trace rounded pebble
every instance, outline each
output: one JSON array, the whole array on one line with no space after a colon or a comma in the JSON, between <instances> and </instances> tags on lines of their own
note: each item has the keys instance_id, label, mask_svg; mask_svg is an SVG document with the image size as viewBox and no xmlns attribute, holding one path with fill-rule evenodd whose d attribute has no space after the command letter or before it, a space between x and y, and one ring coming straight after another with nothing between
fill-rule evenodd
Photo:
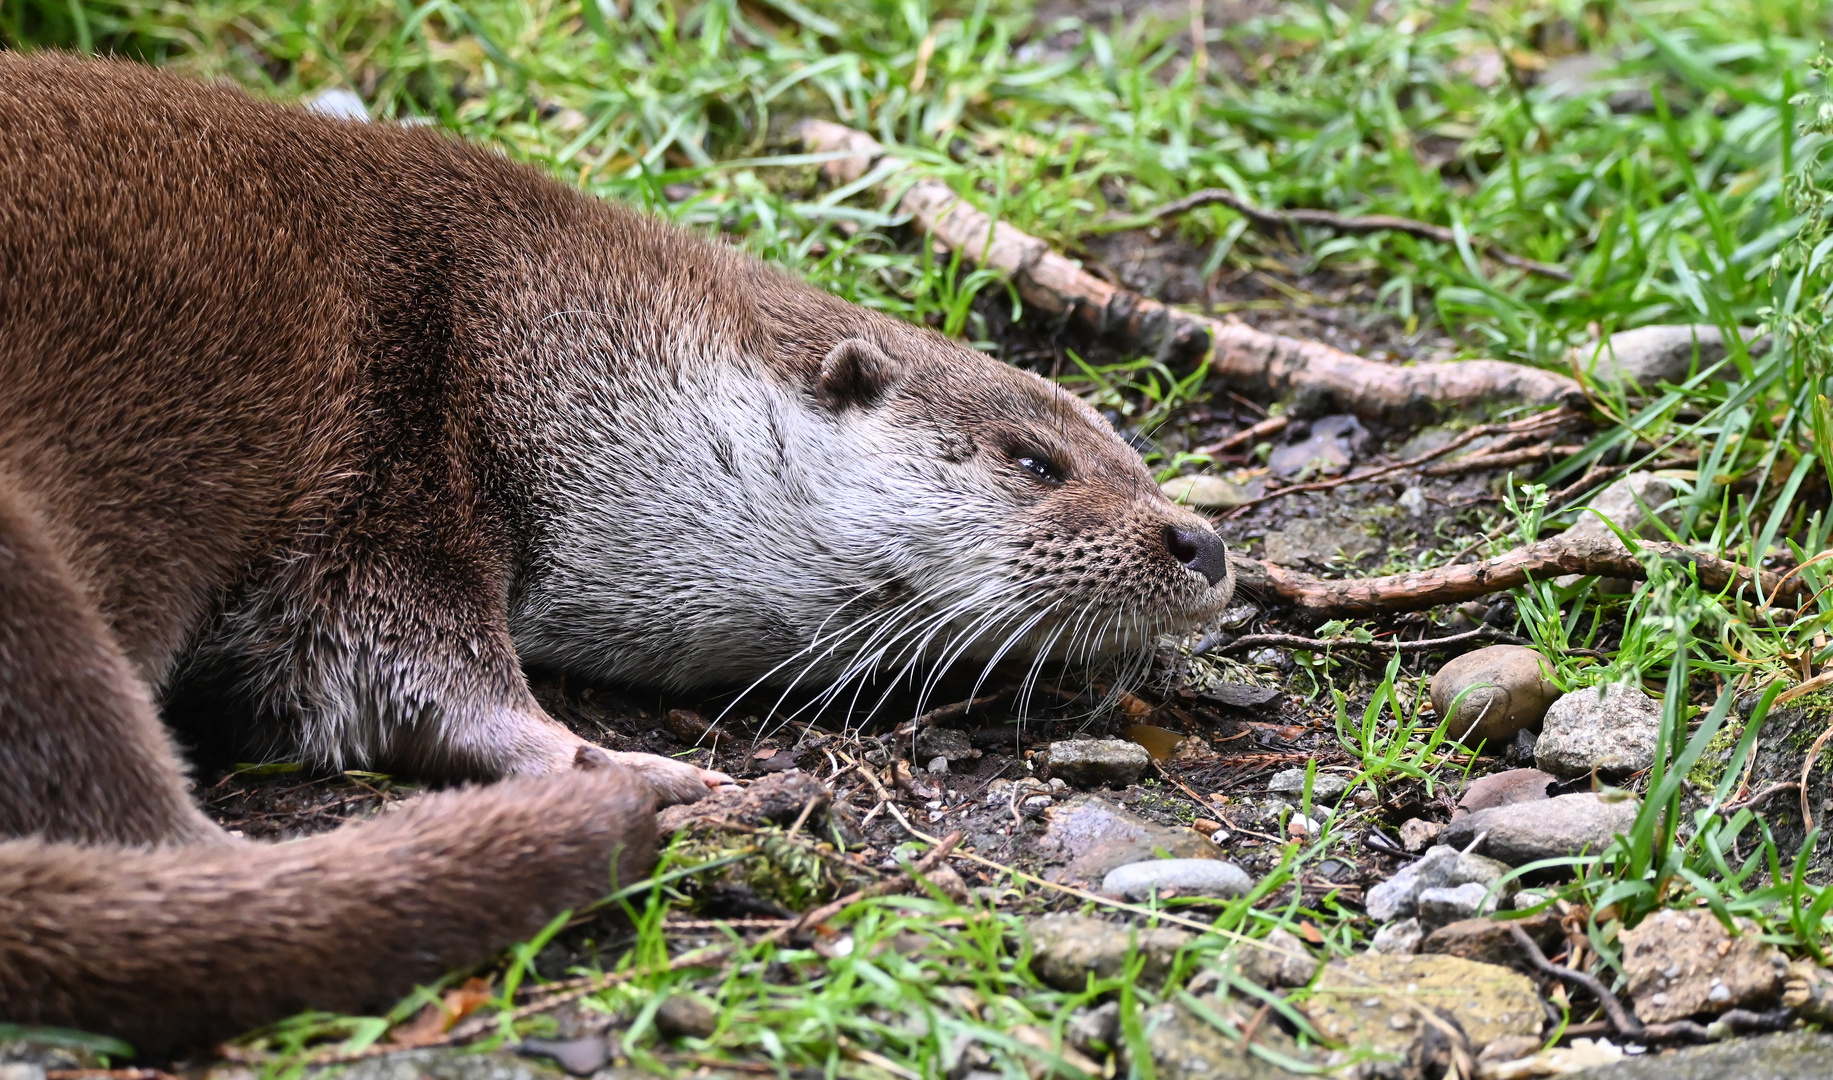
<instances>
[{"instance_id":1,"label":"rounded pebble","mask_svg":"<svg viewBox=\"0 0 1833 1080\"><path fill-rule=\"evenodd\" d=\"M1431 680L1431 698L1439 717L1450 716L1449 737L1471 746L1486 741L1492 751L1508 746L1522 730L1537 729L1560 690L1550 681L1551 666L1536 650L1520 646L1496 645L1466 653L1445 664Z\"/></svg>"},{"instance_id":2,"label":"rounded pebble","mask_svg":"<svg viewBox=\"0 0 1833 1080\"><path fill-rule=\"evenodd\" d=\"M1175 889L1181 894L1220 897L1234 897L1244 895L1254 887L1254 880L1247 872L1233 863L1211 859L1158 859L1124 865L1111 870L1103 879L1102 892L1132 900L1148 899L1152 893Z\"/></svg>"}]
</instances>

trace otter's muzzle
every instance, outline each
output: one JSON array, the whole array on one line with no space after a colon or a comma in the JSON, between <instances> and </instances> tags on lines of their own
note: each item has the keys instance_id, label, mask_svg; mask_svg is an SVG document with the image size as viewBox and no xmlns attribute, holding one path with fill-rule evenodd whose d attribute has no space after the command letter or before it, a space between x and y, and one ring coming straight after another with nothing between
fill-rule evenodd
<instances>
[{"instance_id":1,"label":"otter's muzzle","mask_svg":"<svg viewBox=\"0 0 1833 1080\"><path fill-rule=\"evenodd\" d=\"M1184 565L1202 575L1212 588L1228 575L1227 545L1211 528L1182 527L1166 524L1164 532L1165 545L1172 557Z\"/></svg>"}]
</instances>

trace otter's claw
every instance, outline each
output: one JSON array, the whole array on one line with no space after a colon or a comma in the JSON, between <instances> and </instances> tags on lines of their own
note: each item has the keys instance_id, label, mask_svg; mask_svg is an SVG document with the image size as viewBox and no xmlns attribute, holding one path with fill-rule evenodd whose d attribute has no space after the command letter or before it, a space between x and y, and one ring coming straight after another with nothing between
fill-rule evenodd
<instances>
[{"instance_id":1,"label":"otter's claw","mask_svg":"<svg viewBox=\"0 0 1833 1080\"><path fill-rule=\"evenodd\" d=\"M574 765L580 769L597 769L616 764L633 770L647 782L655 794L658 808L696 801L713 791L735 785L735 781L725 773L701 768L690 763L654 754L610 751L588 744L581 744L575 754Z\"/></svg>"}]
</instances>

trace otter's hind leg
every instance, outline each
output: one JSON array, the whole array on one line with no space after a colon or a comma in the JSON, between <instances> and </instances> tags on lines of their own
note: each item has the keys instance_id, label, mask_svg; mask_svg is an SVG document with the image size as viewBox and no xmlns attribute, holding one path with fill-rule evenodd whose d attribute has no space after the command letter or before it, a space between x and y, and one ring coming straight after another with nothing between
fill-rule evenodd
<instances>
[{"instance_id":1,"label":"otter's hind leg","mask_svg":"<svg viewBox=\"0 0 1833 1080\"><path fill-rule=\"evenodd\" d=\"M158 718L147 687L124 654L106 622L54 546L39 518L0 472L0 836L40 835L46 839L137 844L225 839L189 798L184 767Z\"/></svg>"}]
</instances>

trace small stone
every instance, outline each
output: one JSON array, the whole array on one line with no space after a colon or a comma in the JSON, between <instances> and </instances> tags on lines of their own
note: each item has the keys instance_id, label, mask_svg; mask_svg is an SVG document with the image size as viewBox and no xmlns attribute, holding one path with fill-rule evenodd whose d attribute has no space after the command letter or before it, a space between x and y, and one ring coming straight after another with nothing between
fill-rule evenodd
<instances>
[{"instance_id":1,"label":"small stone","mask_svg":"<svg viewBox=\"0 0 1833 1080\"><path fill-rule=\"evenodd\" d=\"M1051 810L1048 829L1036 841L1042 855L1067 861L1067 866L1046 871L1048 879L1064 884L1099 884L1110 870L1120 866L1160 858L1187 859L1212 859L1220 857L1215 843L1192 829L1159 825L1093 794L1071 796Z\"/></svg>"},{"instance_id":2,"label":"small stone","mask_svg":"<svg viewBox=\"0 0 1833 1080\"><path fill-rule=\"evenodd\" d=\"M1395 956L1369 952L1328 963L1311 988L1306 1012L1319 1033L1333 1042L1407 1058L1412 1042L1423 1035L1418 1024L1398 1029L1389 1023L1390 1017L1403 1011L1413 1013L1410 1003L1447 1017L1465 1034L1473 1052L1504 1036L1538 1036L1545 1017L1534 981L1511 969L1447 956Z\"/></svg>"},{"instance_id":3,"label":"small stone","mask_svg":"<svg viewBox=\"0 0 1833 1080\"><path fill-rule=\"evenodd\" d=\"M1452 846L1434 847L1418 860L1403 868L1388 880L1369 889L1365 899L1365 910L1372 919L1383 922L1416 915L1419 896L1427 889L1447 888L1473 883L1489 888L1507 875L1509 867L1481 855L1464 853ZM1504 895L1512 895L1513 887L1505 886Z\"/></svg>"},{"instance_id":4,"label":"small stone","mask_svg":"<svg viewBox=\"0 0 1833 1080\"><path fill-rule=\"evenodd\" d=\"M46 1070L41 1064L26 1062L0 1063L0 1080L46 1080Z\"/></svg>"},{"instance_id":5,"label":"small stone","mask_svg":"<svg viewBox=\"0 0 1833 1080\"><path fill-rule=\"evenodd\" d=\"M1428 934L1447 924L1493 911L1497 905L1497 898L1482 884L1471 882L1456 886L1422 889L1416 901L1417 917L1422 930Z\"/></svg>"},{"instance_id":6,"label":"small stone","mask_svg":"<svg viewBox=\"0 0 1833 1080\"><path fill-rule=\"evenodd\" d=\"M1631 473L1611 483L1591 499L1572 525L1559 535L1565 540L1604 539L1617 540L1615 531L1605 524L1606 519L1622 531L1636 536L1653 537L1660 533L1650 513L1671 526L1679 521L1678 509L1666 505L1674 499L1675 489L1667 480L1645 471Z\"/></svg>"},{"instance_id":7,"label":"small stone","mask_svg":"<svg viewBox=\"0 0 1833 1080\"><path fill-rule=\"evenodd\" d=\"M1206 509L1230 509L1251 501L1252 494L1243 486L1213 475L1192 475L1178 477L1160 484L1162 492L1175 503Z\"/></svg>"},{"instance_id":8,"label":"small stone","mask_svg":"<svg viewBox=\"0 0 1833 1080\"><path fill-rule=\"evenodd\" d=\"M1444 828L1442 823L1426 821L1418 818L1410 818L1401 825L1399 832L1402 845L1407 852L1419 852L1424 850L1436 840Z\"/></svg>"},{"instance_id":9,"label":"small stone","mask_svg":"<svg viewBox=\"0 0 1833 1080\"><path fill-rule=\"evenodd\" d=\"M1118 1001L1109 1001L1097 1008L1084 1007L1076 1010L1065 1025L1064 1038L1073 1047L1084 1054L1096 1057L1102 1056L1116 1044L1120 1030Z\"/></svg>"},{"instance_id":10,"label":"small stone","mask_svg":"<svg viewBox=\"0 0 1833 1080\"><path fill-rule=\"evenodd\" d=\"M1537 650L1515 645L1497 645L1468 652L1444 664L1431 681L1431 697L1437 716L1450 718L1447 730L1452 738L1472 747L1483 742L1491 753L1506 749L1519 731L1537 729L1560 690L1551 682L1552 666Z\"/></svg>"},{"instance_id":11,"label":"small stone","mask_svg":"<svg viewBox=\"0 0 1833 1080\"><path fill-rule=\"evenodd\" d=\"M1798 1017L1804 1021L1825 1026L1833 1022L1833 972L1805 959L1791 964L1786 973L1782 1004L1796 1010Z\"/></svg>"},{"instance_id":12,"label":"small stone","mask_svg":"<svg viewBox=\"0 0 1833 1080\"><path fill-rule=\"evenodd\" d=\"M945 757L937 756L930 760L926 767L926 771L933 775L945 775L949 773L949 760Z\"/></svg>"},{"instance_id":13,"label":"small stone","mask_svg":"<svg viewBox=\"0 0 1833 1080\"><path fill-rule=\"evenodd\" d=\"M1397 499L1397 504L1409 517L1424 517L1430 510L1429 504L1422 489L1416 486L1408 486Z\"/></svg>"},{"instance_id":14,"label":"small stone","mask_svg":"<svg viewBox=\"0 0 1833 1080\"><path fill-rule=\"evenodd\" d=\"M1440 836L1443 843L1460 848L1484 836L1479 852L1514 867L1536 860L1602 852L1617 833L1627 832L1634 822L1640 804L1629 798L1604 799L1595 793L1582 792L1534 802L1517 803L1466 814L1453 821Z\"/></svg>"},{"instance_id":15,"label":"small stone","mask_svg":"<svg viewBox=\"0 0 1833 1080\"><path fill-rule=\"evenodd\" d=\"M1293 988L1308 985L1318 967L1318 961L1298 937L1282 927L1276 927L1256 946L1242 943L1236 947L1235 953L1240 973L1249 980L1267 989Z\"/></svg>"},{"instance_id":16,"label":"small stone","mask_svg":"<svg viewBox=\"0 0 1833 1080\"><path fill-rule=\"evenodd\" d=\"M587 1076L599 1071L610 1059L610 1050L603 1035L594 1035L570 1040L526 1039L515 1047L516 1053L523 1056L548 1058L556 1063L564 1071L575 1076Z\"/></svg>"},{"instance_id":17,"label":"small stone","mask_svg":"<svg viewBox=\"0 0 1833 1080\"><path fill-rule=\"evenodd\" d=\"M1382 550L1383 545L1359 526L1335 524L1321 519L1298 519L1279 530L1269 531L1264 538L1266 560L1283 566L1298 567L1309 565L1321 567L1343 559L1353 560Z\"/></svg>"},{"instance_id":18,"label":"small stone","mask_svg":"<svg viewBox=\"0 0 1833 1080\"><path fill-rule=\"evenodd\" d=\"M924 726L918 729L914 737L915 757L926 761L940 757L951 763L980 757L979 751L973 748L970 733L953 729Z\"/></svg>"},{"instance_id":19,"label":"small stone","mask_svg":"<svg viewBox=\"0 0 1833 1080\"><path fill-rule=\"evenodd\" d=\"M1370 951L1388 955L1411 955L1417 951L1423 937L1423 931L1417 918L1408 918L1389 923L1379 928L1370 940Z\"/></svg>"},{"instance_id":20,"label":"small stone","mask_svg":"<svg viewBox=\"0 0 1833 1080\"><path fill-rule=\"evenodd\" d=\"M1419 952L1450 955L1485 963L1509 966L1526 971L1533 971L1532 962L1513 939L1512 928L1519 927L1548 955L1555 953L1565 938L1558 913L1546 911L1525 918L1503 921L1486 918L1473 918L1450 922L1435 929L1419 943Z\"/></svg>"},{"instance_id":21,"label":"small stone","mask_svg":"<svg viewBox=\"0 0 1833 1080\"><path fill-rule=\"evenodd\" d=\"M370 115L361 97L355 92L346 88L329 88L317 94L306 103L307 110L330 118L349 121L366 122L370 120Z\"/></svg>"},{"instance_id":22,"label":"small stone","mask_svg":"<svg viewBox=\"0 0 1833 1080\"><path fill-rule=\"evenodd\" d=\"M1545 800L1547 788L1556 778L1550 774L1536 769L1514 769L1488 775L1471 782L1457 804L1458 813L1467 813L1515 803Z\"/></svg>"},{"instance_id":23,"label":"small stone","mask_svg":"<svg viewBox=\"0 0 1833 1080\"><path fill-rule=\"evenodd\" d=\"M1032 946L1032 967L1042 981L1058 989L1076 993L1086 988L1089 976L1108 978L1120 974L1134 949L1145 959L1141 977L1155 983L1163 978L1177 952L1193 938L1188 932L1169 928L1145 929L1077 914L1050 914L1031 921L1025 930Z\"/></svg>"},{"instance_id":24,"label":"small stone","mask_svg":"<svg viewBox=\"0 0 1833 1080\"><path fill-rule=\"evenodd\" d=\"M1636 1014L1646 1023L1660 1023L1730 1008L1763 1008L1783 993L1786 962L1777 950L1761 942L1761 930L1750 920L1738 918L1735 937L1708 911L1689 914L1665 908L1620 934L1623 965Z\"/></svg>"},{"instance_id":25,"label":"small stone","mask_svg":"<svg viewBox=\"0 0 1833 1080\"><path fill-rule=\"evenodd\" d=\"M1335 806L1349 790L1350 778L1339 773L1319 771L1314 776L1312 782L1312 804L1317 807ZM1307 771L1304 767L1280 771L1269 782L1268 790L1296 807L1302 800Z\"/></svg>"},{"instance_id":26,"label":"small stone","mask_svg":"<svg viewBox=\"0 0 1833 1080\"><path fill-rule=\"evenodd\" d=\"M1077 739L1052 743L1048 749L1048 776L1061 779L1073 786L1123 788L1136 782L1151 764L1151 756L1144 747L1134 742L1117 739Z\"/></svg>"},{"instance_id":27,"label":"small stone","mask_svg":"<svg viewBox=\"0 0 1833 1080\"><path fill-rule=\"evenodd\" d=\"M1191 828L1204 835L1213 837L1223 829L1220 822L1202 818L1196 818L1191 821Z\"/></svg>"},{"instance_id":28,"label":"small stone","mask_svg":"<svg viewBox=\"0 0 1833 1080\"><path fill-rule=\"evenodd\" d=\"M1212 1023L1178 1002L1168 1002L1142 1012L1139 1019L1156 1080L1298 1080L1301 1076L1262 1059L1238 1040L1224 1037ZM1303 1049L1275 1023L1262 1023L1255 1033L1254 1044L1277 1055L1308 1064L1317 1051ZM1198 999L1205 1009L1240 1031L1248 1030L1259 1003L1250 1006L1231 998L1207 996ZM1117 1075L1143 1075L1143 1071L1127 1060L1130 1050L1123 1041L1121 1067Z\"/></svg>"},{"instance_id":29,"label":"small stone","mask_svg":"<svg viewBox=\"0 0 1833 1080\"><path fill-rule=\"evenodd\" d=\"M658 1008L654 1020L657 1031L667 1038L691 1037L708 1039L717 1029L718 1015L710 1005L698 997L677 994L668 998Z\"/></svg>"},{"instance_id":30,"label":"small stone","mask_svg":"<svg viewBox=\"0 0 1833 1080\"><path fill-rule=\"evenodd\" d=\"M1544 728L1536 744L1536 764L1542 770L1564 778L1584 777L1596 769L1601 775L1622 776L1651 767L1661 725L1661 704L1631 683L1619 683L1573 691L1560 697L1547 712Z\"/></svg>"},{"instance_id":31,"label":"small stone","mask_svg":"<svg viewBox=\"0 0 1833 1080\"><path fill-rule=\"evenodd\" d=\"M1661 383L1682 384L1694 370L1705 370L1724 358L1728 354L1722 330L1713 324L1647 326L1612 334L1606 339L1577 346L1568 353L1569 361L1605 383L1620 381L1651 390ZM1755 329L1740 330L1754 355L1767 351L1768 341ZM1735 370L1719 377L1734 379L1739 376Z\"/></svg>"},{"instance_id":32,"label":"small stone","mask_svg":"<svg viewBox=\"0 0 1833 1080\"><path fill-rule=\"evenodd\" d=\"M1162 894L1174 888L1180 895L1196 895L1214 897L1237 897L1252 891L1254 879L1235 864L1217 859L1198 858L1194 859L1157 859L1119 866L1104 876L1101 889L1103 893L1122 896L1130 900L1145 900L1156 892Z\"/></svg>"}]
</instances>

